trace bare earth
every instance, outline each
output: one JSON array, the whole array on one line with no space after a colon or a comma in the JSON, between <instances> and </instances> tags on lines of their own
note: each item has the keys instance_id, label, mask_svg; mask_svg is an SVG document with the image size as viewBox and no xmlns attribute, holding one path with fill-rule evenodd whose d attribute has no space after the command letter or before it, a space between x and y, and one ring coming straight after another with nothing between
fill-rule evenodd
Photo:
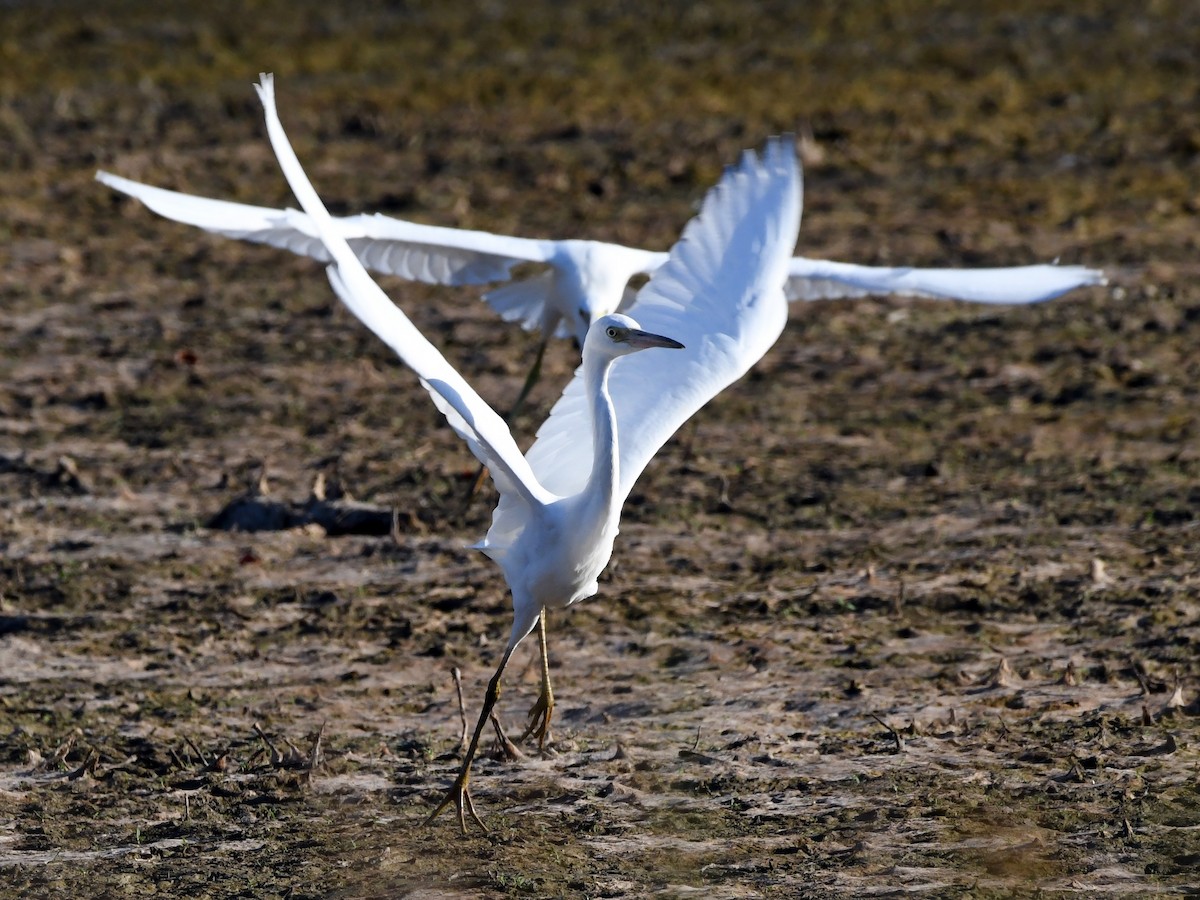
<instances>
[{"instance_id":1,"label":"bare earth","mask_svg":"<svg viewBox=\"0 0 1200 900\"><path fill-rule=\"evenodd\" d=\"M1200 483L1200 229L1200 6L1165 2L866 3L400 4L291 2L142 4L65 2L0 6L0 896L33 897L933 897L1200 896L1200 573L1196 549ZM471 722L510 625L500 572L468 546L486 530L493 494L459 512L475 464L407 371L336 303L318 264L171 225L91 181L97 167L168 187L274 206L292 202L266 141L251 84L261 70L277 73L281 114L316 185L337 212L375 210L437 224L668 247L724 164L779 130L802 134L807 192L799 253L867 263L962 266L1061 261L1105 267L1111 282L1038 307L1006 309L890 298L797 306L776 349L667 444L634 490L600 596L550 621L557 708L551 754L479 759L473 787L491 833L460 836L452 817L418 827L453 775L461 723L451 670L459 667ZM390 282L388 292L498 407L515 395L535 340L499 322L473 291ZM298 509L317 481L396 516L396 534L341 534L317 524L243 532L209 526L266 474L267 500ZM572 371L575 349L553 346L546 380L514 430L528 439ZM538 690L533 642L520 650L500 706L516 730Z\"/></svg>"}]
</instances>

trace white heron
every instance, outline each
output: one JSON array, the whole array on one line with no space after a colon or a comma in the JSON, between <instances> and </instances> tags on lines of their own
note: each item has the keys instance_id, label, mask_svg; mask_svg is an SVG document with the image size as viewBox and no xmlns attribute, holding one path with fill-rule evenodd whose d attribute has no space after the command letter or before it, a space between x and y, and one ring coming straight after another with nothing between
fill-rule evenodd
<instances>
[{"instance_id":1,"label":"white heron","mask_svg":"<svg viewBox=\"0 0 1200 900\"><path fill-rule=\"evenodd\" d=\"M538 378L549 338L575 336L581 348L591 323L613 312L626 311L635 294L628 287L633 276L650 274L667 261L667 254L601 241L534 239L420 224L375 213L334 219L335 228L368 269L421 282L451 285L474 285L510 281L514 267L522 263L543 264L549 268L534 277L513 281L484 293L484 299L506 320L542 333L535 359L509 416L517 410ZM796 256L789 262L784 290L789 301L852 298L874 294L918 296L985 303L1016 304L1045 301L1077 287L1103 283L1103 272L1085 267L1045 264L1016 267L966 269L865 266ZM99 170L97 180L136 199L161 216L229 237L270 245L328 262L331 258L311 219L303 213L217 200L159 188Z\"/></svg>"},{"instance_id":2,"label":"white heron","mask_svg":"<svg viewBox=\"0 0 1200 900\"><path fill-rule=\"evenodd\" d=\"M470 766L499 695L501 678L515 647L544 617L545 608L562 609L597 592L597 579L611 557L621 508L636 479L659 448L693 413L748 370L777 340L788 318L783 286L799 226L802 184L793 145L786 138L769 141L761 159L750 152L724 176L634 304L638 320L616 312L593 322L584 339L582 363L524 457L506 425L374 283L317 196L291 148L276 111L272 76L262 75L257 89L265 110L268 134L287 180L332 259L328 277L343 303L414 370L442 413L480 461L488 466L501 495L486 538L476 546L499 564L511 591L514 615L510 637L484 697L483 708L454 783L427 823L454 802L464 832L467 813L484 830L469 793ZM548 725L553 703L544 677L541 718ZM671 352L640 353L655 346Z\"/></svg>"}]
</instances>

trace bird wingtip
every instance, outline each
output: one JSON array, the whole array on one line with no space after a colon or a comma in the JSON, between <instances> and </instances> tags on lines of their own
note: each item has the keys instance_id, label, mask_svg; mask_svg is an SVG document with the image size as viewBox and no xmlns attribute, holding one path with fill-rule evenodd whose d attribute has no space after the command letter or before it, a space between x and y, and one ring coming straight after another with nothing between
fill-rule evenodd
<instances>
[{"instance_id":1,"label":"bird wingtip","mask_svg":"<svg viewBox=\"0 0 1200 900\"><path fill-rule=\"evenodd\" d=\"M1081 286L1106 286L1110 283L1107 274L1104 270L1080 265L1061 266L1057 258L1052 261L1050 265L1072 275L1077 278Z\"/></svg>"},{"instance_id":2,"label":"bird wingtip","mask_svg":"<svg viewBox=\"0 0 1200 900\"><path fill-rule=\"evenodd\" d=\"M273 106L274 102L274 88L273 73L260 73L258 83L253 85L264 106Z\"/></svg>"}]
</instances>

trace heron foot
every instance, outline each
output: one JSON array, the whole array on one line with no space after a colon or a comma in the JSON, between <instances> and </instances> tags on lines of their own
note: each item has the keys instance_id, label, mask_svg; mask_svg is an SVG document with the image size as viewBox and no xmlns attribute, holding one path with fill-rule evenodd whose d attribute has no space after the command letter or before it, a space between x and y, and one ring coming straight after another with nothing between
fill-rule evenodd
<instances>
[{"instance_id":1,"label":"heron foot","mask_svg":"<svg viewBox=\"0 0 1200 900\"><path fill-rule=\"evenodd\" d=\"M545 752L547 743L550 739L550 723L553 715L554 703L553 694L548 683L543 685L541 693L529 712L529 721L519 740L523 741L532 736L537 738L539 751Z\"/></svg>"},{"instance_id":2,"label":"heron foot","mask_svg":"<svg viewBox=\"0 0 1200 900\"><path fill-rule=\"evenodd\" d=\"M476 812L469 790L469 768L461 770L453 784L437 807L422 823L423 828L429 826L437 817L453 801L456 807L461 831L465 836L467 832L466 816L470 815L471 820L486 834L490 832Z\"/></svg>"}]
</instances>

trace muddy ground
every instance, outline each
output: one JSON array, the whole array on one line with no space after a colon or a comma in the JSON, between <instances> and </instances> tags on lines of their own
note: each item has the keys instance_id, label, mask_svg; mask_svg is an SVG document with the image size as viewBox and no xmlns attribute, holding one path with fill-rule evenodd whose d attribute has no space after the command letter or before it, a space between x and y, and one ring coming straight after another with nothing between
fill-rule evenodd
<instances>
[{"instance_id":1,"label":"muddy ground","mask_svg":"<svg viewBox=\"0 0 1200 900\"><path fill-rule=\"evenodd\" d=\"M520 4L84 3L0 7L0 895L35 897L585 897L1152 896L1200 894L1200 576L1196 548L1200 484L1200 265L1200 6L1172 2L800 3ZM600 596L550 620L558 711L550 755L478 760L474 791L491 835L418 825L451 780L461 724L451 671L459 667L471 720L509 628L509 602L497 568L466 546L485 532L494 494L458 512L475 464L408 373L335 302L319 266L281 252L224 241L162 220L91 181L96 167L173 188L270 205L292 202L267 145L251 83L263 69L277 73L281 114L316 185L337 212L377 210L430 223L668 247L725 163L782 129L805 135L806 194L800 253L866 263L998 265L1057 260L1105 267L1112 281L1039 307L1004 309L891 298L796 306L778 346L667 444L636 487ZM535 344L498 321L473 291L384 281L386 289L496 405L512 399ZM395 535L333 535L316 526L244 533L208 525L264 477L268 500L302 505L316 481L396 514ZM521 648L500 707L515 728L537 693L533 646ZM560 343L519 433L529 437L571 372L574 350Z\"/></svg>"}]
</instances>

